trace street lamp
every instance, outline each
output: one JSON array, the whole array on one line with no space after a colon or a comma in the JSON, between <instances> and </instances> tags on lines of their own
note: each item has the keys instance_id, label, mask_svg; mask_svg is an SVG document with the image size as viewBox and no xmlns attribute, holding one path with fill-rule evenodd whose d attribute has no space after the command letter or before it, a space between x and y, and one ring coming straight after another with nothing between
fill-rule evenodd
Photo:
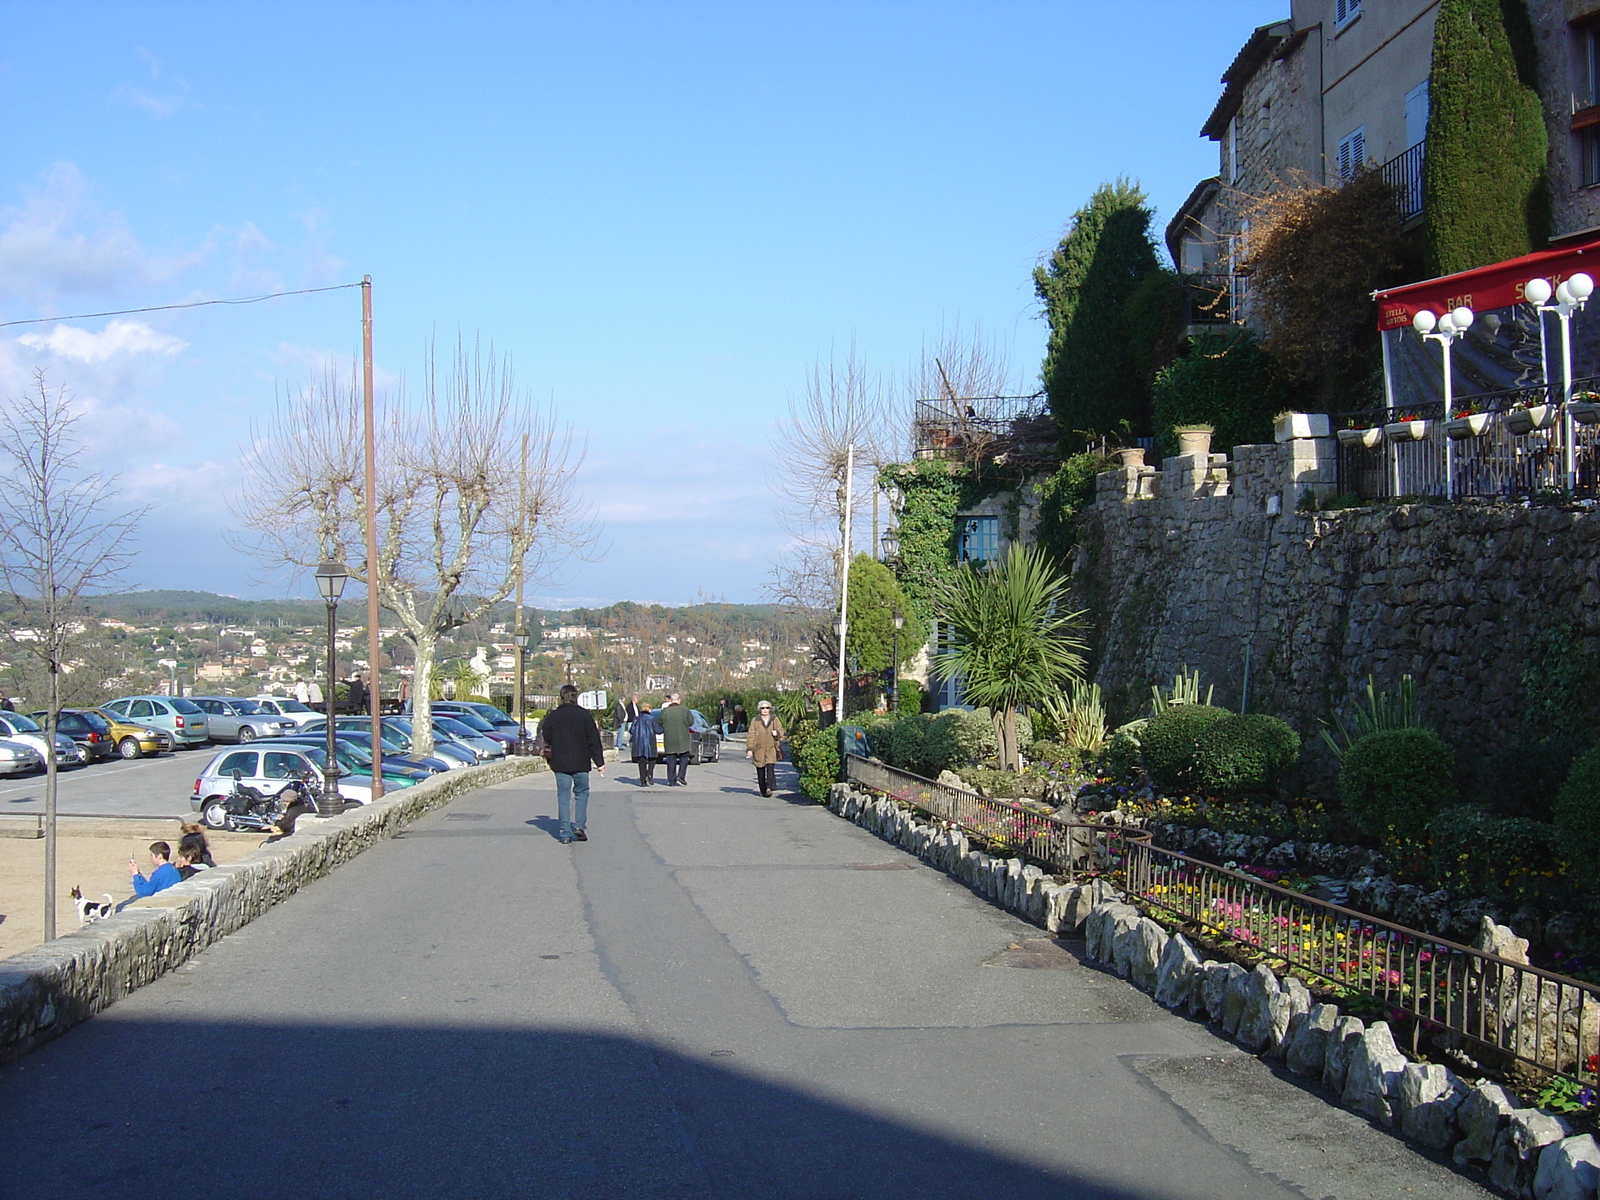
<instances>
[{"instance_id":1,"label":"street lamp","mask_svg":"<svg viewBox=\"0 0 1600 1200\"><path fill-rule=\"evenodd\" d=\"M531 636L527 628L518 628L512 636L517 649L517 694L514 706L517 710L517 717L519 732L517 744L517 753L524 756L527 751L525 672L525 653L531 641Z\"/></svg>"},{"instance_id":2,"label":"street lamp","mask_svg":"<svg viewBox=\"0 0 1600 1200\"><path fill-rule=\"evenodd\" d=\"M1426 308L1417 312L1411 324L1425 341L1438 341L1441 345L1443 369L1443 420L1448 421L1455 417L1453 409L1453 381L1451 357L1451 348L1455 340L1464 336L1474 321L1474 312L1464 304L1438 317ZM1453 439L1446 438L1446 499L1453 499ZM1398 456L1394 468L1398 475Z\"/></svg>"},{"instance_id":3,"label":"street lamp","mask_svg":"<svg viewBox=\"0 0 1600 1200\"><path fill-rule=\"evenodd\" d=\"M1523 289L1524 296L1540 315L1541 364L1546 361L1543 313L1554 312L1560 321L1562 335L1564 468L1569 492L1576 489L1576 475L1572 421L1567 405L1571 398L1572 372L1570 322L1573 315L1584 308L1587 299L1594 291L1594 282L1587 273L1578 272L1554 287L1544 277L1528 280ZM1548 388L1548 367L1544 366L1546 382ZM1556 303L1548 303L1553 293Z\"/></svg>"},{"instance_id":4,"label":"street lamp","mask_svg":"<svg viewBox=\"0 0 1600 1200\"><path fill-rule=\"evenodd\" d=\"M896 609L892 616L893 625L890 702L890 711L892 715L898 715L898 637L904 623L904 615Z\"/></svg>"},{"instance_id":5,"label":"street lamp","mask_svg":"<svg viewBox=\"0 0 1600 1200\"><path fill-rule=\"evenodd\" d=\"M890 525L881 536L882 559L886 563L893 563L898 558L899 543L898 528Z\"/></svg>"},{"instance_id":6,"label":"street lamp","mask_svg":"<svg viewBox=\"0 0 1600 1200\"><path fill-rule=\"evenodd\" d=\"M326 739L322 804L318 807L326 810L319 815L333 815L343 806L337 783L339 771L336 759L335 714L335 646L337 605L348 576L347 568L339 562L321 562L316 569L315 578L319 593L325 601L327 613L328 646L326 700ZM375 782L381 778L382 765L381 748L374 745Z\"/></svg>"}]
</instances>

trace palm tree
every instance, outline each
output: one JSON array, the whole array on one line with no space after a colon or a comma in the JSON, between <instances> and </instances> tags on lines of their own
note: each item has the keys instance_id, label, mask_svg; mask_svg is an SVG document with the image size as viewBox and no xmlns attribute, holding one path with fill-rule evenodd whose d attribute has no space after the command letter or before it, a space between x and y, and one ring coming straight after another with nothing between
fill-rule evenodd
<instances>
[{"instance_id":1,"label":"palm tree","mask_svg":"<svg viewBox=\"0 0 1600 1200\"><path fill-rule=\"evenodd\" d=\"M964 698L969 702L995 711L1002 766L1013 770L1019 765L1015 718L1018 705L1042 702L1070 682L1084 678L1083 611L1070 612L1065 609L1069 579L1057 570L1041 550L1013 543L1000 561L991 565L964 563L936 599L937 616L952 627L951 645L934 656L933 668L942 677L960 676Z\"/></svg>"}]
</instances>

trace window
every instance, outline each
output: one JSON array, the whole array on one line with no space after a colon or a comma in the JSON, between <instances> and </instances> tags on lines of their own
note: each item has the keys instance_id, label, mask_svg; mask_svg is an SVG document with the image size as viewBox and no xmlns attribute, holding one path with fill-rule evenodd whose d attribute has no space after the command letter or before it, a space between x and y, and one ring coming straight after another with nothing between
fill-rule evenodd
<instances>
[{"instance_id":1,"label":"window","mask_svg":"<svg viewBox=\"0 0 1600 1200\"><path fill-rule=\"evenodd\" d=\"M1361 11L1361 0L1335 0L1335 28L1336 32L1359 16Z\"/></svg>"},{"instance_id":2,"label":"window","mask_svg":"<svg viewBox=\"0 0 1600 1200\"><path fill-rule=\"evenodd\" d=\"M1589 27L1576 30L1576 51L1574 58L1576 72L1573 108L1577 110L1600 104L1600 29Z\"/></svg>"},{"instance_id":3,"label":"window","mask_svg":"<svg viewBox=\"0 0 1600 1200\"><path fill-rule=\"evenodd\" d=\"M1579 178L1580 186L1586 187L1600 185L1600 125L1592 125L1580 131L1577 135Z\"/></svg>"},{"instance_id":4,"label":"window","mask_svg":"<svg viewBox=\"0 0 1600 1200\"><path fill-rule=\"evenodd\" d=\"M134 719L148 719L154 714L154 709L150 701L144 700L137 700L132 702L131 706L128 710L128 715Z\"/></svg>"},{"instance_id":5,"label":"window","mask_svg":"<svg viewBox=\"0 0 1600 1200\"><path fill-rule=\"evenodd\" d=\"M1341 182L1348 182L1360 168L1366 165L1364 130L1363 126L1352 131L1339 141L1337 152L1338 171Z\"/></svg>"},{"instance_id":6,"label":"window","mask_svg":"<svg viewBox=\"0 0 1600 1200\"><path fill-rule=\"evenodd\" d=\"M988 563L996 561L999 556L999 517L957 517L957 557L959 562L975 562Z\"/></svg>"},{"instance_id":7,"label":"window","mask_svg":"<svg viewBox=\"0 0 1600 1200\"><path fill-rule=\"evenodd\" d=\"M256 775L257 753L249 751L233 752L223 759L217 770L217 774L224 777L231 777L234 771L238 771L243 778L251 778Z\"/></svg>"},{"instance_id":8,"label":"window","mask_svg":"<svg viewBox=\"0 0 1600 1200\"><path fill-rule=\"evenodd\" d=\"M274 779L295 778L307 770L307 763L300 755L286 752L268 752L265 757L265 777Z\"/></svg>"}]
</instances>

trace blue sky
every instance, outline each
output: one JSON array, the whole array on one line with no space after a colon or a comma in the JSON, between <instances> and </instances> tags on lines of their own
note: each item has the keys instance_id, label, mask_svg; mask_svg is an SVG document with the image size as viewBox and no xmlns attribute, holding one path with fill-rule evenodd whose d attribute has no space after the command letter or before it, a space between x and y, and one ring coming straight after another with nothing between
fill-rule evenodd
<instances>
[{"instance_id":1,"label":"blue sky","mask_svg":"<svg viewBox=\"0 0 1600 1200\"><path fill-rule=\"evenodd\" d=\"M1147 2L490 4L166 4L7 0L0 20L0 321L374 279L376 355L381 382L416 370L429 337L482 336L513 355L519 383L588 437L581 485L604 525L606 553L535 589L546 602L754 600L783 543L768 479L772 429L817 357L852 344L873 368L899 372L941 328L980 328L1009 346L1018 375L1033 387L1043 342L1029 272L1098 182L1122 173L1142 181L1163 224L1197 180L1216 171L1215 146L1196 133L1221 90L1217 79L1254 26L1286 14L1287 3ZM0 385L15 396L38 365L81 399L94 462L121 473L128 496L149 505L132 582L257 596L312 593L308 581L271 577L227 544L228 500L251 421L269 413L276 392L359 345L358 292L344 291L254 305L0 329Z\"/></svg>"}]
</instances>

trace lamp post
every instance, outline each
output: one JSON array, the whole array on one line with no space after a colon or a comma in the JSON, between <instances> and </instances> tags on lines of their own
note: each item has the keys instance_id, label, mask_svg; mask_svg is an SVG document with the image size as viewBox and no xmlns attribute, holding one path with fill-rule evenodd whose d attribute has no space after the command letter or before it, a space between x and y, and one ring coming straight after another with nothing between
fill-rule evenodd
<instances>
[{"instance_id":1,"label":"lamp post","mask_svg":"<svg viewBox=\"0 0 1600 1200\"><path fill-rule=\"evenodd\" d=\"M892 564L897 560L899 544L897 527L891 526L883 532L880 540L882 555L882 561L886 564Z\"/></svg>"},{"instance_id":2,"label":"lamp post","mask_svg":"<svg viewBox=\"0 0 1600 1200\"><path fill-rule=\"evenodd\" d=\"M517 745L517 753L524 756L527 752L525 681L525 655L531 639L528 629L519 627L512 636L517 649L517 695L515 704L519 731Z\"/></svg>"},{"instance_id":3,"label":"lamp post","mask_svg":"<svg viewBox=\"0 0 1600 1200\"><path fill-rule=\"evenodd\" d=\"M1412 325L1425 341L1438 341L1442 348L1444 421L1454 418L1451 349L1454 341L1464 336L1474 322L1474 313L1467 306L1460 306L1438 317L1425 308L1416 313ZM1453 439L1446 437L1446 499L1453 499ZM1396 454L1396 473L1398 473L1398 455Z\"/></svg>"},{"instance_id":4,"label":"lamp post","mask_svg":"<svg viewBox=\"0 0 1600 1200\"><path fill-rule=\"evenodd\" d=\"M890 709L891 715L898 715L898 637L904 623L904 615L896 609L892 616L893 627L892 646Z\"/></svg>"},{"instance_id":5,"label":"lamp post","mask_svg":"<svg viewBox=\"0 0 1600 1200\"><path fill-rule=\"evenodd\" d=\"M343 563L323 562L316 567L315 578L319 593L326 603L328 635L327 684L325 693L326 739L322 804L318 807L325 810L318 815L334 815L342 806L337 782L339 773L336 757L335 716L335 648L337 605L349 574ZM382 766L381 747L374 745L374 764L375 780L381 778Z\"/></svg>"},{"instance_id":6,"label":"lamp post","mask_svg":"<svg viewBox=\"0 0 1600 1200\"><path fill-rule=\"evenodd\" d=\"M1548 280L1541 278L1530 279L1524 286L1523 294L1540 316L1541 364L1546 363L1543 313L1554 312L1560 321L1562 337L1562 397L1563 410L1564 472L1569 493L1576 489L1576 471L1573 424L1568 406L1572 390L1572 369L1570 323L1572 316L1584 308L1587 299L1594 291L1594 282L1587 273L1578 272L1552 288ZM1546 385L1548 389L1548 366L1544 365ZM1556 303L1549 304L1553 293Z\"/></svg>"}]
</instances>

